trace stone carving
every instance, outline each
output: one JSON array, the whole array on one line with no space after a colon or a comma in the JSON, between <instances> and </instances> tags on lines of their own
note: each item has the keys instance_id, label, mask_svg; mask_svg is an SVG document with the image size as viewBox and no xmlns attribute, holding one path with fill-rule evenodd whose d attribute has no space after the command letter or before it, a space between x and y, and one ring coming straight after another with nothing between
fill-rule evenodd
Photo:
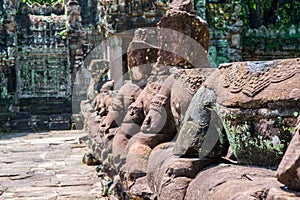
<instances>
[{"instance_id":1,"label":"stone carving","mask_svg":"<svg viewBox=\"0 0 300 200\"><path fill-rule=\"evenodd\" d=\"M112 80L104 83L99 92L93 101L92 104L94 107L94 109L99 113L97 113L100 117L105 116L106 116L112 103L112 99L114 98L113 87L114 89L114 81Z\"/></svg>"},{"instance_id":2,"label":"stone carving","mask_svg":"<svg viewBox=\"0 0 300 200\"><path fill-rule=\"evenodd\" d=\"M175 120L177 121L177 125L179 126L181 118L184 114L189 102L193 95L204 80L206 75L210 73L209 69L193 69L188 70L179 70L167 78L153 83L148 83L146 87L135 102L130 107L134 110L138 110L142 109L147 115L140 129L142 132L138 133L141 120L133 130L134 125L129 130L125 130L125 124L123 123L124 128L121 125L120 133L115 136L113 143L113 156L124 165L121 170L129 180L134 181L138 178L145 175L147 171L148 158L153 148L159 144L167 141L173 138L176 131ZM131 118L128 122L137 121ZM192 77L189 81L188 77ZM172 112L174 109L174 117ZM119 143L123 141L123 145ZM124 146L123 150L120 146ZM135 116L135 114L130 115Z\"/></svg>"},{"instance_id":3,"label":"stone carving","mask_svg":"<svg viewBox=\"0 0 300 200\"><path fill-rule=\"evenodd\" d=\"M300 96L299 89L299 59L288 59L286 60L279 60L271 62L263 62L256 64L252 64L248 62L227 64L220 66L219 70L212 74L207 80L205 85L208 89L212 89L217 97L216 101L217 111L223 122L228 139L238 162L243 163L261 165L278 165L287 147L287 143L291 138L291 132L286 129L286 127L292 127L296 124L296 119L293 113L297 112ZM230 77L236 77L235 81Z\"/></svg>"},{"instance_id":4,"label":"stone carving","mask_svg":"<svg viewBox=\"0 0 300 200\"><path fill-rule=\"evenodd\" d=\"M289 189L297 191L300 191L300 117L298 117L298 125L295 130L293 138L290 143L286 152L277 170L277 177L279 181L286 185Z\"/></svg>"},{"instance_id":5,"label":"stone carving","mask_svg":"<svg viewBox=\"0 0 300 200\"><path fill-rule=\"evenodd\" d=\"M24 4L22 8L22 13L25 14L30 14L42 16L51 16L51 14L58 15L64 15L64 7L62 3L61 2L57 2L53 5L49 4L50 3L46 3L42 5L38 4L40 3L35 3L31 5L29 5L26 3L22 3L20 4Z\"/></svg>"},{"instance_id":6,"label":"stone carving","mask_svg":"<svg viewBox=\"0 0 300 200\"><path fill-rule=\"evenodd\" d=\"M117 161L120 157L117 149L122 149L121 153L124 153L126 148L126 142L121 140L125 135L125 140L128 141L126 134L127 133L133 134L137 122L137 124L144 119L144 114L138 111L137 107L131 106L137 99L139 95L145 87L152 68L152 63L154 63L156 59L156 53L157 51L153 45L156 44L155 32L147 29L138 29L135 33L133 40L129 45L128 52L128 67L130 70L130 76L131 80L125 82L125 83L120 89L114 98L106 116L105 115L101 117L100 124L99 135L102 139L99 140L98 151L102 151L100 157L104 162L104 165L110 168L114 165L110 160L112 152L116 155L114 160L118 163ZM114 143L118 144L116 149L114 145Z\"/></svg>"},{"instance_id":7,"label":"stone carving","mask_svg":"<svg viewBox=\"0 0 300 200\"><path fill-rule=\"evenodd\" d=\"M233 93L243 92L245 94L252 97L257 93L265 88L270 84L280 82L293 76L300 71L299 61L292 60L284 62L284 66L280 61L276 61L256 62L250 62L235 64L222 65L220 68L220 72L223 76L223 87L227 88Z\"/></svg>"},{"instance_id":8,"label":"stone carving","mask_svg":"<svg viewBox=\"0 0 300 200\"><path fill-rule=\"evenodd\" d=\"M107 74L109 70L109 61L104 59L100 59L100 60L92 60L89 66L89 72L91 72L91 80L89 84L89 86L87 90L87 99L92 100L95 98L96 93L100 92L100 88L104 82L108 79ZM101 85L100 87L98 86Z\"/></svg>"},{"instance_id":9,"label":"stone carving","mask_svg":"<svg viewBox=\"0 0 300 200\"><path fill-rule=\"evenodd\" d=\"M42 13L41 14L45 16L50 16L52 12L52 7L49 3L45 3L42 7Z\"/></svg>"},{"instance_id":10,"label":"stone carving","mask_svg":"<svg viewBox=\"0 0 300 200\"><path fill-rule=\"evenodd\" d=\"M132 42L130 43L127 51L128 55L128 68L130 71L130 76L132 80L136 80L147 79L149 76L152 70L152 65L156 62L157 58L157 36L155 31L150 29L137 29L135 32Z\"/></svg>"},{"instance_id":11,"label":"stone carving","mask_svg":"<svg viewBox=\"0 0 300 200\"><path fill-rule=\"evenodd\" d=\"M131 104L135 101L145 85L145 81L141 81L128 81L122 86L118 92L117 96L113 100L111 109L106 117L102 121L100 124L101 130L104 132L108 131L108 129L116 127L120 125L121 125L130 104Z\"/></svg>"},{"instance_id":12,"label":"stone carving","mask_svg":"<svg viewBox=\"0 0 300 200\"><path fill-rule=\"evenodd\" d=\"M203 199L214 199L216 200L225 198L226 199L266 199L269 190L275 187L279 187L281 185L276 180L274 176L275 175L274 171L268 169L243 166L237 165L219 164L219 165L203 171L199 172L195 179L194 178L188 187L185 198L186 200Z\"/></svg>"},{"instance_id":13,"label":"stone carving","mask_svg":"<svg viewBox=\"0 0 300 200\"><path fill-rule=\"evenodd\" d=\"M81 11L81 7L77 0L69 0L66 5L67 21L66 23L67 29L66 31L69 37L68 36L69 55L70 59L69 57L70 66L72 66L71 71L71 82L74 82L76 74L78 71L83 61L83 42L84 44L83 37L82 24Z\"/></svg>"},{"instance_id":14,"label":"stone carving","mask_svg":"<svg viewBox=\"0 0 300 200\"><path fill-rule=\"evenodd\" d=\"M155 61L157 57L156 55L157 51L155 48L156 41L155 32L149 29L138 29L135 33L133 40L129 45L128 50L128 67L130 70L130 76L131 80L126 82L120 89L112 105L112 108L108 115L101 125L102 129L104 132L113 127L120 126L127 112L129 105L133 103L137 98L140 93L145 86L148 78L152 69L152 65Z\"/></svg>"},{"instance_id":15,"label":"stone carving","mask_svg":"<svg viewBox=\"0 0 300 200\"><path fill-rule=\"evenodd\" d=\"M191 157L200 158L209 157L213 158L220 157L226 155L228 148L226 137L223 128L222 122L218 115L214 109L214 106L217 98L213 91L205 88L202 86L194 96L188 108L180 129L178 135L174 149L173 154L182 157ZM221 140L218 138L222 138Z\"/></svg>"},{"instance_id":16,"label":"stone carving","mask_svg":"<svg viewBox=\"0 0 300 200\"><path fill-rule=\"evenodd\" d=\"M213 79L219 76L222 78L221 82L217 85L215 90L218 96L222 97L219 102L226 106L240 106L246 109L252 101L259 101L259 104L264 104L275 98L278 100L292 100L297 101L299 97L297 93L298 89L297 85L290 83L298 79L297 75L299 72L299 67L300 59L287 59L285 60L280 60L269 62L259 62L258 65L247 62L242 63L226 64L220 66L219 72L215 73L215 77L213 75L209 84L212 86ZM272 91L281 91L278 93L269 93ZM236 80L233 80L232 76L236 76ZM288 83L288 85L284 85L284 83Z\"/></svg>"},{"instance_id":17,"label":"stone carving","mask_svg":"<svg viewBox=\"0 0 300 200\"><path fill-rule=\"evenodd\" d=\"M42 6L38 3L34 3L31 7L32 7L32 13L35 15L40 15L41 14L41 10Z\"/></svg>"},{"instance_id":18,"label":"stone carving","mask_svg":"<svg viewBox=\"0 0 300 200\"><path fill-rule=\"evenodd\" d=\"M207 53L209 45L209 33L207 23L199 17L195 15L190 13L192 5L190 1L182 2L178 1L174 1L170 6L171 9L165 14L158 24L159 32L159 46L162 47L159 52L158 64L163 65L176 66L182 68L209 67L206 56L207 58ZM199 66L194 66L197 64Z\"/></svg>"},{"instance_id":19,"label":"stone carving","mask_svg":"<svg viewBox=\"0 0 300 200\"><path fill-rule=\"evenodd\" d=\"M153 27L158 22L164 11L156 9L156 4L152 1L143 1L135 0L129 1L125 0L117 1L110 1L102 0L97 4L99 4L98 9L98 13L101 13L99 17L99 23L105 35L110 35L116 32L142 27Z\"/></svg>"},{"instance_id":20,"label":"stone carving","mask_svg":"<svg viewBox=\"0 0 300 200\"><path fill-rule=\"evenodd\" d=\"M12 45L14 43L13 38L13 36L16 30L16 24L15 20L16 12L16 6L14 1L10 0L6 0L3 5L3 7L5 11L5 15L4 15L6 19L6 23L4 24L6 31L9 36L10 37L6 39L9 41L7 41L9 45Z\"/></svg>"},{"instance_id":21,"label":"stone carving","mask_svg":"<svg viewBox=\"0 0 300 200\"><path fill-rule=\"evenodd\" d=\"M161 83L165 80L166 76L161 77L155 77L155 81L148 81L147 85L139 95L135 102L130 105L127 114L126 114L118 132L117 132L113 142L113 153L115 164L119 169L124 163L126 157L126 166L123 167L123 171L127 173L127 178L134 174L135 169L140 173L145 175L147 163L147 159L151 151L150 145L153 149L153 147L160 143L160 139L165 140L171 139L170 133L174 132L174 129L169 126L162 130L159 131L166 134L162 134L156 135L156 133L146 134L139 132L143 123L145 118L145 114L149 113L150 104L151 100L159 90L161 87ZM147 152L148 156L144 155L144 149L147 149L148 153ZM128 163L132 161L136 163ZM142 162L137 162L138 159ZM133 169L134 167L138 168Z\"/></svg>"},{"instance_id":22,"label":"stone carving","mask_svg":"<svg viewBox=\"0 0 300 200\"><path fill-rule=\"evenodd\" d=\"M58 2L54 4L52 8L52 12L57 15L63 15L64 13L64 5L63 7L62 3Z\"/></svg>"},{"instance_id":23,"label":"stone carving","mask_svg":"<svg viewBox=\"0 0 300 200\"><path fill-rule=\"evenodd\" d=\"M204 165L199 165L199 162L190 160L183 161L176 156L169 160L153 159L150 164L148 160L153 154L158 156L171 151L167 149L154 150L151 150L161 143L167 142L174 138L177 128L179 128L184 115L192 97L205 79L213 70L209 69L180 69L174 71L171 75L159 82L156 81L151 88L149 82L134 104L130 106L141 105L146 116L140 129L140 132L129 131L123 135L123 138L115 141L126 141L126 151L119 149L119 158L123 160L124 164L120 171L124 174L124 178L131 185L147 174L147 181L151 181L150 191L156 188L153 192L162 198L166 198L167 192L173 188L180 187L185 188L191 180L179 171L186 166L190 166L192 172L212 162L203 161ZM179 2L173 4L174 8L170 8L171 17L166 14L169 23L163 22L163 28L172 27L176 23L178 33L185 33L189 31L194 17L198 24L201 19L188 13L190 11L191 1ZM157 63L159 67L155 69L154 73L159 74L168 74L170 66L176 66L180 68L184 68L207 67L207 55L203 47L203 53L198 55L198 66L181 64L186 62L185 58L186 54L181 58L168 52L168 56L162 47L158 53L159 57ZM201 40L195 42L199 45L207 45L207 35L207 24L204 23L199 26L199 38L201 33ZM176 37L177 42L168 40L168 41L160 39L159 43L163 48L165 43L173 48L172 44L176 44L184 38ZM188 15L192 20L175 22L176 17ZM183 197L185 193L185 189L173 193L175 197ZM150 178L148 176L157 176L155 183L152 183ZM113 143L113 153L116 158L118 156L114 154L114 147L121 146ZM150 169L153 164L158 168ZM152 170L156 171L156 175L154 175ZM162 30L158 33L162 36ZM195 35L188 35L193 38ZM164 62L160 62L161 58ZM169 170L169 173L164 172ZM132 187L138 187L137 185Z\"/></svg>"},{"instance_id":24,"label":"stone carving","mask_svg":"<svg viewBox=\"0 0 300 200\"><path fill-rule=\"evenodd\" d=\"M80 12L81 14L81 8L77 1L78 0L71 0L67 3L67 7L68 23L68 29L71 30L80 30L82 25L81 24L81 17Z\"/></svg>"},{"instance_id":25,"label":"stone carving","mask_svg":"<svg viewBox=\"0 0 300 200\"><path fill-rule=\"evenodd\" d=\"M145 178L146 184L149 188L148 189L148 194L150 199L154 199L155 197L159 199L168 199L167 197L169 190L171 190L173 199L184 199L185 194L188 186L191 180L197 175L198 171L211 164L216 161L213 160L192 158L180 158L174 155L173 152L174 142L168 142L160 144L153 149L149 158L147 169L147 174ZM138 179L136 184L133 186L131 190L133 194L139 194L139 192L143 192L139 188L141 187ZM182 188L177 190L176 188Z\"/></svg>"},{"instance_id":26,"label":"stone carving","mask_svg":"<svg viewBox=\"0 0 300 200\"><path fill-rule=\"evenodd\" d=\"M161 114L164 110L172 113L172 118L178 130L185 115L185 113L190 103L190 101L205 79L214 69L206 68L208 69L182 69L174 71L164 82L162 87L151 101L150 110L142 127L143 132L148 132L155 133L159 132L163 125L158 125L166 120L163 119L165 116ZM169 108L172 111L168 111ZM169 122L168 120L165 122Z\"/></svg>"},{"instance_id":27,"label":"stone carving","mask_svg":"<svg viewBox=\"0 0 300 200\"><path fill-rule=\"evenodd\" d=\"M188 139L187 131L193 134L198 134L197 130L189 130L185 129L185 123L184 118L191 119L190 111L187 110L190 102L197 89L201 86L207 76L215 70L213 69L181 69L176 71L164 81L163 85L155 96L151 102L150 109L145 119L141 130L147 134L160 133L164 133L163 130L171 128L172 120L179 132L176 142L169 143L165 143L161 140L159 145L152 150L148 161L147 170L146 181L149 187L150 194L159 198L167 198L169 190L172 190L172 197L182 199L185 195L186 189L192 178L194 178L199 170L215 162L213 159L203 159L205 155L198 159L199 150L196 155L194 154L186 154L182 152L178 156L178 146L182 145L178 138L182 137ZM135 194L139 194L139 181L137 181L132 190ZM164 111L172 117L170 121L162 111ZM182 190L174 190L178 187L182 188ZM210 153L211 157L218 157ZM222 154L218 154L219 157L225 153L223 151ZM193 138L199 137L199 134ZM185 148L189 148L188 144ZM163 121L165 117L167 120ZM129 161L127 157L126 162ZM190 157L196 157L193 159Z\"/></svg>"},{"instance_id":28,"label":"stone carving","mask_svg":"<svg viewBox=\"0 0 300 200\"><path fill-rule=\"evenodd\" d=\"M265 198L270 187L259 191L267 182L255 175L239 174L240 170L247 170L254 173L273 175L271 171L230 166L222 171L225 175L213 177L210 182L218 187L212 187L206 185L204 189L196 185L206 175L211 177L216 171L202 171L195 180L198 172L216 162L225 162L223 158L226 154L230 145L238 163L261 165L277 165L291 137L291 127L295 122L295 116L299 107L299 60L295 59L266 62L247 62L224 64L218 69L209 69L207 54L209 43L208 24L194 14L192 1L179 0L171 2L170 8L159 24L158 36L153 32L142 29L137 30L128 49L128 65L131 80L125 82L114 99L107 92L99 93L93 103L98 112L98 117L91 117L90 133L97 144L93 146L97 155L103 162L103 169L113 180L118 194L126 195L128 191L138 199L142 197L153 199L195 199L220 195L219 187L228 187L235 192L234 197L242 198L252 196ZM106 35L109 35L107 30L121 30L128 27L131 22L144 23L147 19L138 20L148 9L134 10L140 6L151 7L152 2L100 1L102 23ZM239 32L241 6L235 6L232 16L228 18L233 22L233 27L227 29L235 34L216 32L217 37L225 40L219 46L226 48L230 45L240 48L240 37ZM249 190L241 192L230 186L237 185L242 181ZM227 169L229 174L240 178L232 180L226 176ZM198 192L198 188L205 190L210 189L204 196ZM163 4L155 1L157 8L163 9ZM126 18L125 13L129 13L131 18ZM260 181L252 181L253 176ZM276 181L271 186L279 186ZM228 43L228 35L232 41ZM158 44L154 41L158 37ZM227 198L231 197L229 192Z\"/></svg>"}]
</instances>

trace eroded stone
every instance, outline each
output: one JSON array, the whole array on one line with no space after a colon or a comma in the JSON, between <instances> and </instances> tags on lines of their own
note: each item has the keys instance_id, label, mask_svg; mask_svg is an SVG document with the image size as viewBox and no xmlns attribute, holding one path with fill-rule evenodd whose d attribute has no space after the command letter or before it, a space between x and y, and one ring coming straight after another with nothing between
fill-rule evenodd
<instances>
[{"instance_id":1,"label":"eroded stone","mask_svg":"<svg viewBox=\"0 0 300 200\"><path fill-rule=\"evenodd\" d=\"M277 176L279 181L286 185L289 189L297 191L300 191L300 118L298 118L299 123L295 130L294 135L288 147L287 151L286 151L282 160L277 170Z\"/></svg>"}]
</instances>

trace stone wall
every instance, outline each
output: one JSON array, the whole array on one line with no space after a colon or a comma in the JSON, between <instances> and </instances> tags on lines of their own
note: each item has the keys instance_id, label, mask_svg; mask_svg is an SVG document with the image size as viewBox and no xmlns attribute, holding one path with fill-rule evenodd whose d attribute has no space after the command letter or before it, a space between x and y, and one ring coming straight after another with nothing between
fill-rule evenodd
<instances>
[{"instance_id":1,"label":"stone wall","mask_svg":"<svg viewBox=\"0 0 300 200\"><path fill-rule=\"evenodd\" d=\"M242 60L269 60L281 58L287 58L300 57L299 37L300 38L300 25L292 25L290 26L282 26L278 29L271 27L268 28L262 25L259 29L253 29L245 30L243 35L242 42L243 49L242 56Z\"/></svg>"},{"instance_id":2,"label":"stone wall","mask_svg":"<svg viewBox=\"0 0 300 200\"><path fill-rule=\"evenodd\" d=\"M0 37L1 37L1 77L0 90L1 92L0 97L5 98L12 96L14 92L16 85L15 77L16 73L15 68L15 49L16 45L15 43L16 25L15 18L17 10L17 6L15 1L2 1L0 5L1 5L0 12L1 17L0 24L1 22L0 28L2 33Z\"/></svg>"},{"instance_id":3,"label":"stone wall","mask_svg":"<svg viewBox=\"0 0 300 200\"><path fill-rule=\"evenodd\" d=\"M40 5L38 4L29 5L17 0L6 0L0 4L0 28L1 34L0 39L0 49L1 53L0 58L0 77L0 92L1 106L0 104L1 115L0 132L25 131L34 131L60 129L71 129L71 124L72 102L71 100L72 84L72 74L74 66L70 59L72 56L68 47L69 39L73 33L68 33L69 28L66 24L68 17L65 13L66 8L62 3Z\"/></svg>"}]
</instances>

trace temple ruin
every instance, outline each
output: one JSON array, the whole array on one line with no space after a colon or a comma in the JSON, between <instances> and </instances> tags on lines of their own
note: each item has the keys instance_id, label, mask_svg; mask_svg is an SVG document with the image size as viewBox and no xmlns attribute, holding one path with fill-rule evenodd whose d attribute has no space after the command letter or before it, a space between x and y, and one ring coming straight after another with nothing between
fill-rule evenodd
<instances>
[{"instance_id":1,"label":"temple ruin","mask_svg":"<svg viewBox=\"0 0 300 200\"><path fill-rule=\"evenodd\" d=\"M83 162L89 165L97 165L98 176L108 177L110 181L103 184L103 196L113 199L264 199L268 200L283 199L298 199L300 195L300 147L299 143L300 109L300 54L299 43L300 27L296 24L278 27L262 25L254 28L246 28L241 13L245 11L240 1L205 0L192 1L188 0L160 1L135 0L131 1L86 0L66 0L42 4L16 0L5 0L0 2L0 132L38 132L44 130L57 130L84 129L87 134L85 139L92 153L84 156Z\"/></svg>"}]
</instances>

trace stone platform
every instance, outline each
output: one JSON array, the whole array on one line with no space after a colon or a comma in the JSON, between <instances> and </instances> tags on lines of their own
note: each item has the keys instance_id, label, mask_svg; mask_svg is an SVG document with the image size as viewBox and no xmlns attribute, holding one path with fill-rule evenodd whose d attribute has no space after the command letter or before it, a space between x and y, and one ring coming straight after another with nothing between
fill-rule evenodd
<instances>
[{"instance_id":1,"label":"stone platform","mask_svg":"<svg viewBox=\"0 0 300 200\"><path fill-rule=\"evenodd\" d=\"M0 135L0 199L24 199L28 200L53 199L78 199L82 200L87 199L99 199L104 200L105 198L101 196L101 183L94 166L87 166L82 163L82 156L88 151L85 145L80 142L80 138L86 134L80 131L50 131L52 132L30 133L31 134L24 133Z\"/></svg>"}]
</instances>

